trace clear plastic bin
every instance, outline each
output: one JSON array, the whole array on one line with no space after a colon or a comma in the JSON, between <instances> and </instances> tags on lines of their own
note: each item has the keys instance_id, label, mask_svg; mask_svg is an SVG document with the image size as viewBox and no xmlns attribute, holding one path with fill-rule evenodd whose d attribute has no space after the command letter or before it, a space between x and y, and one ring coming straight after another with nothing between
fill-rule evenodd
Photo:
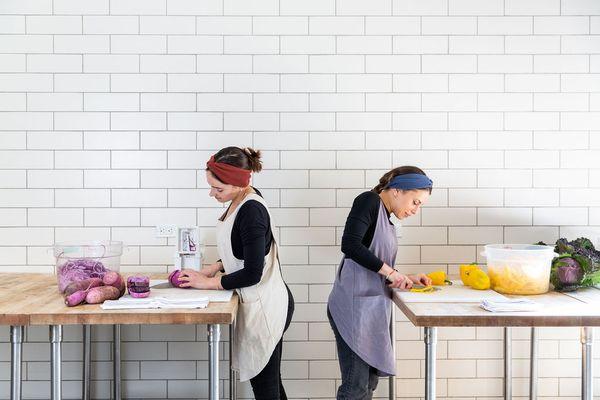
<instances>
[{"instance_id":1,"label":"clear plastic bin","mask_svg":"<svg viewBox=\"0 0 600 400\"><path fill-rule=\"evenodd\" d=\"M555 256L554 248L550 246L519 244L492 244L485 246L485 251L481 254L487 258L487 267L492 289L500 293L520 295L530 295L546 293L549 289L549 280L552 261Z\"/></svg>"},{"instance_id":2,"label":"clear plastic bin","mask_svg":"<svg viewBox=\"0 0 600 400\"><path fill-rule=\"evenodd\" d=\"M80 241L82 242L64 243L58 243L54 245L54 255L56 260L55 267L55 274L57 275L58 289L62 293L68 284L72 282L95 277L102 278L107 270L120 271L121 256L123 252L123 243L119 241Z\"/></svg>"}]
</instances>

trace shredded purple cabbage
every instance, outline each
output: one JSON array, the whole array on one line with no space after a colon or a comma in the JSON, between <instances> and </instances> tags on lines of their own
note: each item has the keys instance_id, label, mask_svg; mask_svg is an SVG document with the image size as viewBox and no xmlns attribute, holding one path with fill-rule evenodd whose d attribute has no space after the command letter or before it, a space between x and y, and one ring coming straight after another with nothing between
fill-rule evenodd
<instances>
[{"instance_id":1,"label":"shredded purple cabbage","mask_svg":"<svg viewBox=\"0 0 600 400\"><path fill-rule=\"evenodd\" d=\"M62 293L70 283L90 278L98 278L102 279L108 270L99 260L88 258L82 258L80 259L68 260L63 264L59 266L57 270L59 291Z\"/></svg>"}]
</instances>

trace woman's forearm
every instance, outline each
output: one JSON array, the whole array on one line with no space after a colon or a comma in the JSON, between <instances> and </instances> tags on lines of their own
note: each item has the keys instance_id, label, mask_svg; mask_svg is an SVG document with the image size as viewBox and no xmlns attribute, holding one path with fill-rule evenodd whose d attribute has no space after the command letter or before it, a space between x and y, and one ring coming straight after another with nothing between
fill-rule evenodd
<instances>
[{"instance_id":1,"label":"woman's forearm","mask_svg":"<svg viewBox=\"0 0 600 400\"><path fill-rule=\"evenodd\" d=\"M388 277L393 273L396 272L394 269L385 263L383 265L378 271L379 274L387 278Z\"/></svg>"},{"instance_id":2,"label":"woman's forearm","mask_svg":"<svg viewBox=\"0 0 600 400\"><path fill-rule=\"evenodd\" d=\"M215 276L217 277L207 278L208 285L207 289L212 290L223 290L223 288L221 284L221 276Z\"/></svg>"}]
</instances>

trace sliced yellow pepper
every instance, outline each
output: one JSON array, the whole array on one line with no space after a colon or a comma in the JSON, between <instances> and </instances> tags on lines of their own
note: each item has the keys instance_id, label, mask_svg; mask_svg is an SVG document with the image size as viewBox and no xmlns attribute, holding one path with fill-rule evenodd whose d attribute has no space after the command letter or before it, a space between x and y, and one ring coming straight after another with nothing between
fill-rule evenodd
<instances>
[{"instance_id":1,"label":"sliced yellow pepper","mask_svg":"<svg viewBox=\"0 0 600 400\"><path fill-rule=\"evenodd\" d=\"M435 286L418 286L410 289L410 292L425 293L430 293L440 289L433 287Z\"/></svg>"},{"instance_id":2,"label":"sliced yellow pepper","mask_svg":"<svg viewBox=\"0 0 600 400\"><path fill-rule=\"evenodd\" d=\"M445 284L451 285L452 283L451 281L447 279L447 276L445 271L435 271L428 274L427 275L432 281L432 285L447 285Z\"/></svg>"}]
</instances>

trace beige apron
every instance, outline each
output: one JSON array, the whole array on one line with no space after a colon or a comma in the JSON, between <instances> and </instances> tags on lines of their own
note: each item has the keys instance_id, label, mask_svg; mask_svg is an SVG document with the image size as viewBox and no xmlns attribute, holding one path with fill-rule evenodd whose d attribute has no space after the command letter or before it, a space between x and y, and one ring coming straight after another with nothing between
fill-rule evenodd
<instances>
[{"instance_id":1,"label":"beige apron","mask_svg":"<svg viewBox=\"0 0 600 400\"><path fill-rule=\"evenodd\" d=\"M240 298L240 302L234 326L234 345L232 357L233 367L239 371L240 381L245 381L254 377L264 369L283 333L287 315L288 301L288 294L281 273L278 258L278 247L273 237L269 253L265 257L265 262L262 276L259 282L255 285L236 290ZM242 205L247 201L253 200L259 202L268 208L263 198L256 194L249 194L224 221L217 221L216 233L218 252L226 273L229 274L244 268L244 261L234 257L231 241L231 234L236 216ZM275 232L271 222L271 232Z\"/></svg>"}]
</instances>

